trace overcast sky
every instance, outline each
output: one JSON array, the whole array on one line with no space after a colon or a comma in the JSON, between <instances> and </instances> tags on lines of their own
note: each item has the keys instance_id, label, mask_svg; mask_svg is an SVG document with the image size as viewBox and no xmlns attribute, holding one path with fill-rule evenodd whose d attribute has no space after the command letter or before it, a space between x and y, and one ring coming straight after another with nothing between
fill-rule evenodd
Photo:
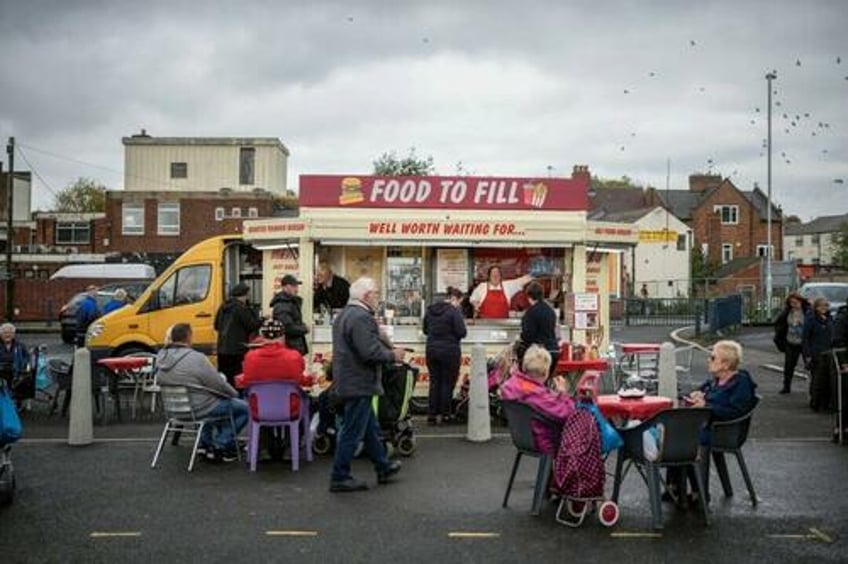
<instances>
[{"instance_id":1,"label":"overcast sky","mask_svg":"<svg viewBox=\"0 0 848 564\"><path fill-rule=\"evenodd\" d=\"M0 0L0 49L4 62L0 78L0 138L15 136L24 154L16 154L16 169L34 169L34 208L49 209L54 192L84 175L117 190L123 186L123 137L145 128L152 136L276 136L291 150L288 184L295 190L301 173L367 173L381 152L415 148L420 155L432 155L438 174L455 175L459 161L465 171L476 175L569 176L574 164L588 164L592 173L609 179L624 176L665 189L667 160L671 162L671 189L686 189L689 173L710 171L731 177L739 189L766 188L767 72L774 69L773 197L786 211L805 218L848 212L848 2L841 0L629 1L371 1L163 2Z\"/></svg>"}]
</instances>

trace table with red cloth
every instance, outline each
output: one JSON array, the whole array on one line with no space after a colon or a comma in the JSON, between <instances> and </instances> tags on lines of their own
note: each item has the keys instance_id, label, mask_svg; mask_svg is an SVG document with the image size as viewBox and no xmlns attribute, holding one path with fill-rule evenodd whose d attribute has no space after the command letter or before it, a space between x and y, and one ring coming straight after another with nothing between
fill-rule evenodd
<instances>
[{"instance_id":1,"label":"table with red cloth","mask_svg":"<svg viewBox=\"0 0 848 564\"><path fill-rule=\"evenodd\" d=\"M602 414L608 419L620 421L627 421L635 419L646 420L663 410L674 407L673 399L659 396L650 396L646 395L639 398L623 398L616 394L598 395L597 405Z\"/></svg>"},{"instance_id":2,"label":"table with red cloth","mask_svg":"<svg viewBox=\"0 0 848 564\"><path fill-rule=\"evenodd\" d=\"M108 380L107 382L109 393L113 398L115 405L115 411L118 421L121 421L121 411L119 393L119 383L122 379L126 381L132 381L134 386L137 384L137 379L142 376L140 371L150 365L151 357L141 357L125 356L123 357L111 357L98 360L97 363L107 369Z\"/></svg>"}]
</instances>

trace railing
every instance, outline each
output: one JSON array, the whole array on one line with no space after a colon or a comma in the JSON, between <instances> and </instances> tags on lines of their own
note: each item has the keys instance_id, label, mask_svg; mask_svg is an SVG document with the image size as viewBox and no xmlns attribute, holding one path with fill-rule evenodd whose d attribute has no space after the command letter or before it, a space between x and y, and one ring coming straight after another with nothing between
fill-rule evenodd
<instances>
[{"instance_id":1,"label":"railing","mask_svg":"<svg viewBox=\"0 0 848 564\"><path fill-rule=\"evenodd\" d=\"M610 299L610 320L613 325L640 326L676 326L695 325L698 319L703 316L705 309L705 300L696 298L622 298L624 299Z\"/></svg>"}]
</instances>

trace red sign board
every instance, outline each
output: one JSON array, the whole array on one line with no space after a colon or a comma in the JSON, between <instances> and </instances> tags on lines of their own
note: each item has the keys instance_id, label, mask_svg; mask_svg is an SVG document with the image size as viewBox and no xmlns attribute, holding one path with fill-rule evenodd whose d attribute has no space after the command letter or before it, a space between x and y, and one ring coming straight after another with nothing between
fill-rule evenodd
<instances>
[{"instance_id":1,"label":"red sign board","mask_svg":"<svg viewBox=\"0 0 848 564\"><path fill-rule=\"evenodd\" d=\"M369 208L491 209L512 210L583 211L588 210L588 183L584 179L481 177L445 177L439 176L409 177L358 176L350 175L302 175L300 179L299 202L304 207Z\"/></svg>"}]
</instances>

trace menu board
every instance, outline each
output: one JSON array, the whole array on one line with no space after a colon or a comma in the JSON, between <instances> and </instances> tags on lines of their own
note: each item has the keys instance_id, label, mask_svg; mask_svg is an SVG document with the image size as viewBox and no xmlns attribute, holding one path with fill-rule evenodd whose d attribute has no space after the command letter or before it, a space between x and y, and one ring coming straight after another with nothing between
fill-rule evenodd
<instances>
[{"instance_id":1,"label":"menu board","mask_svg":"<svg viewBox=\"0 0 848 564\"><path fill-rule=\"evenodd\" d=\"M467 250L461 249L437 249L436 254L436 293L445 293L449 286L465 291L468 284L469 262Z\"/></svg>"},{"instance_id":2,"label":"menu board","mask_svg":"<svg viewBox=\"0 0 848 564\"><path fill-rule=\"evenodd\" d=\"M573 311L580 311L597 312L599 308L599 295L596 293L573 293Z\"/></svg>"}]
</instances>

